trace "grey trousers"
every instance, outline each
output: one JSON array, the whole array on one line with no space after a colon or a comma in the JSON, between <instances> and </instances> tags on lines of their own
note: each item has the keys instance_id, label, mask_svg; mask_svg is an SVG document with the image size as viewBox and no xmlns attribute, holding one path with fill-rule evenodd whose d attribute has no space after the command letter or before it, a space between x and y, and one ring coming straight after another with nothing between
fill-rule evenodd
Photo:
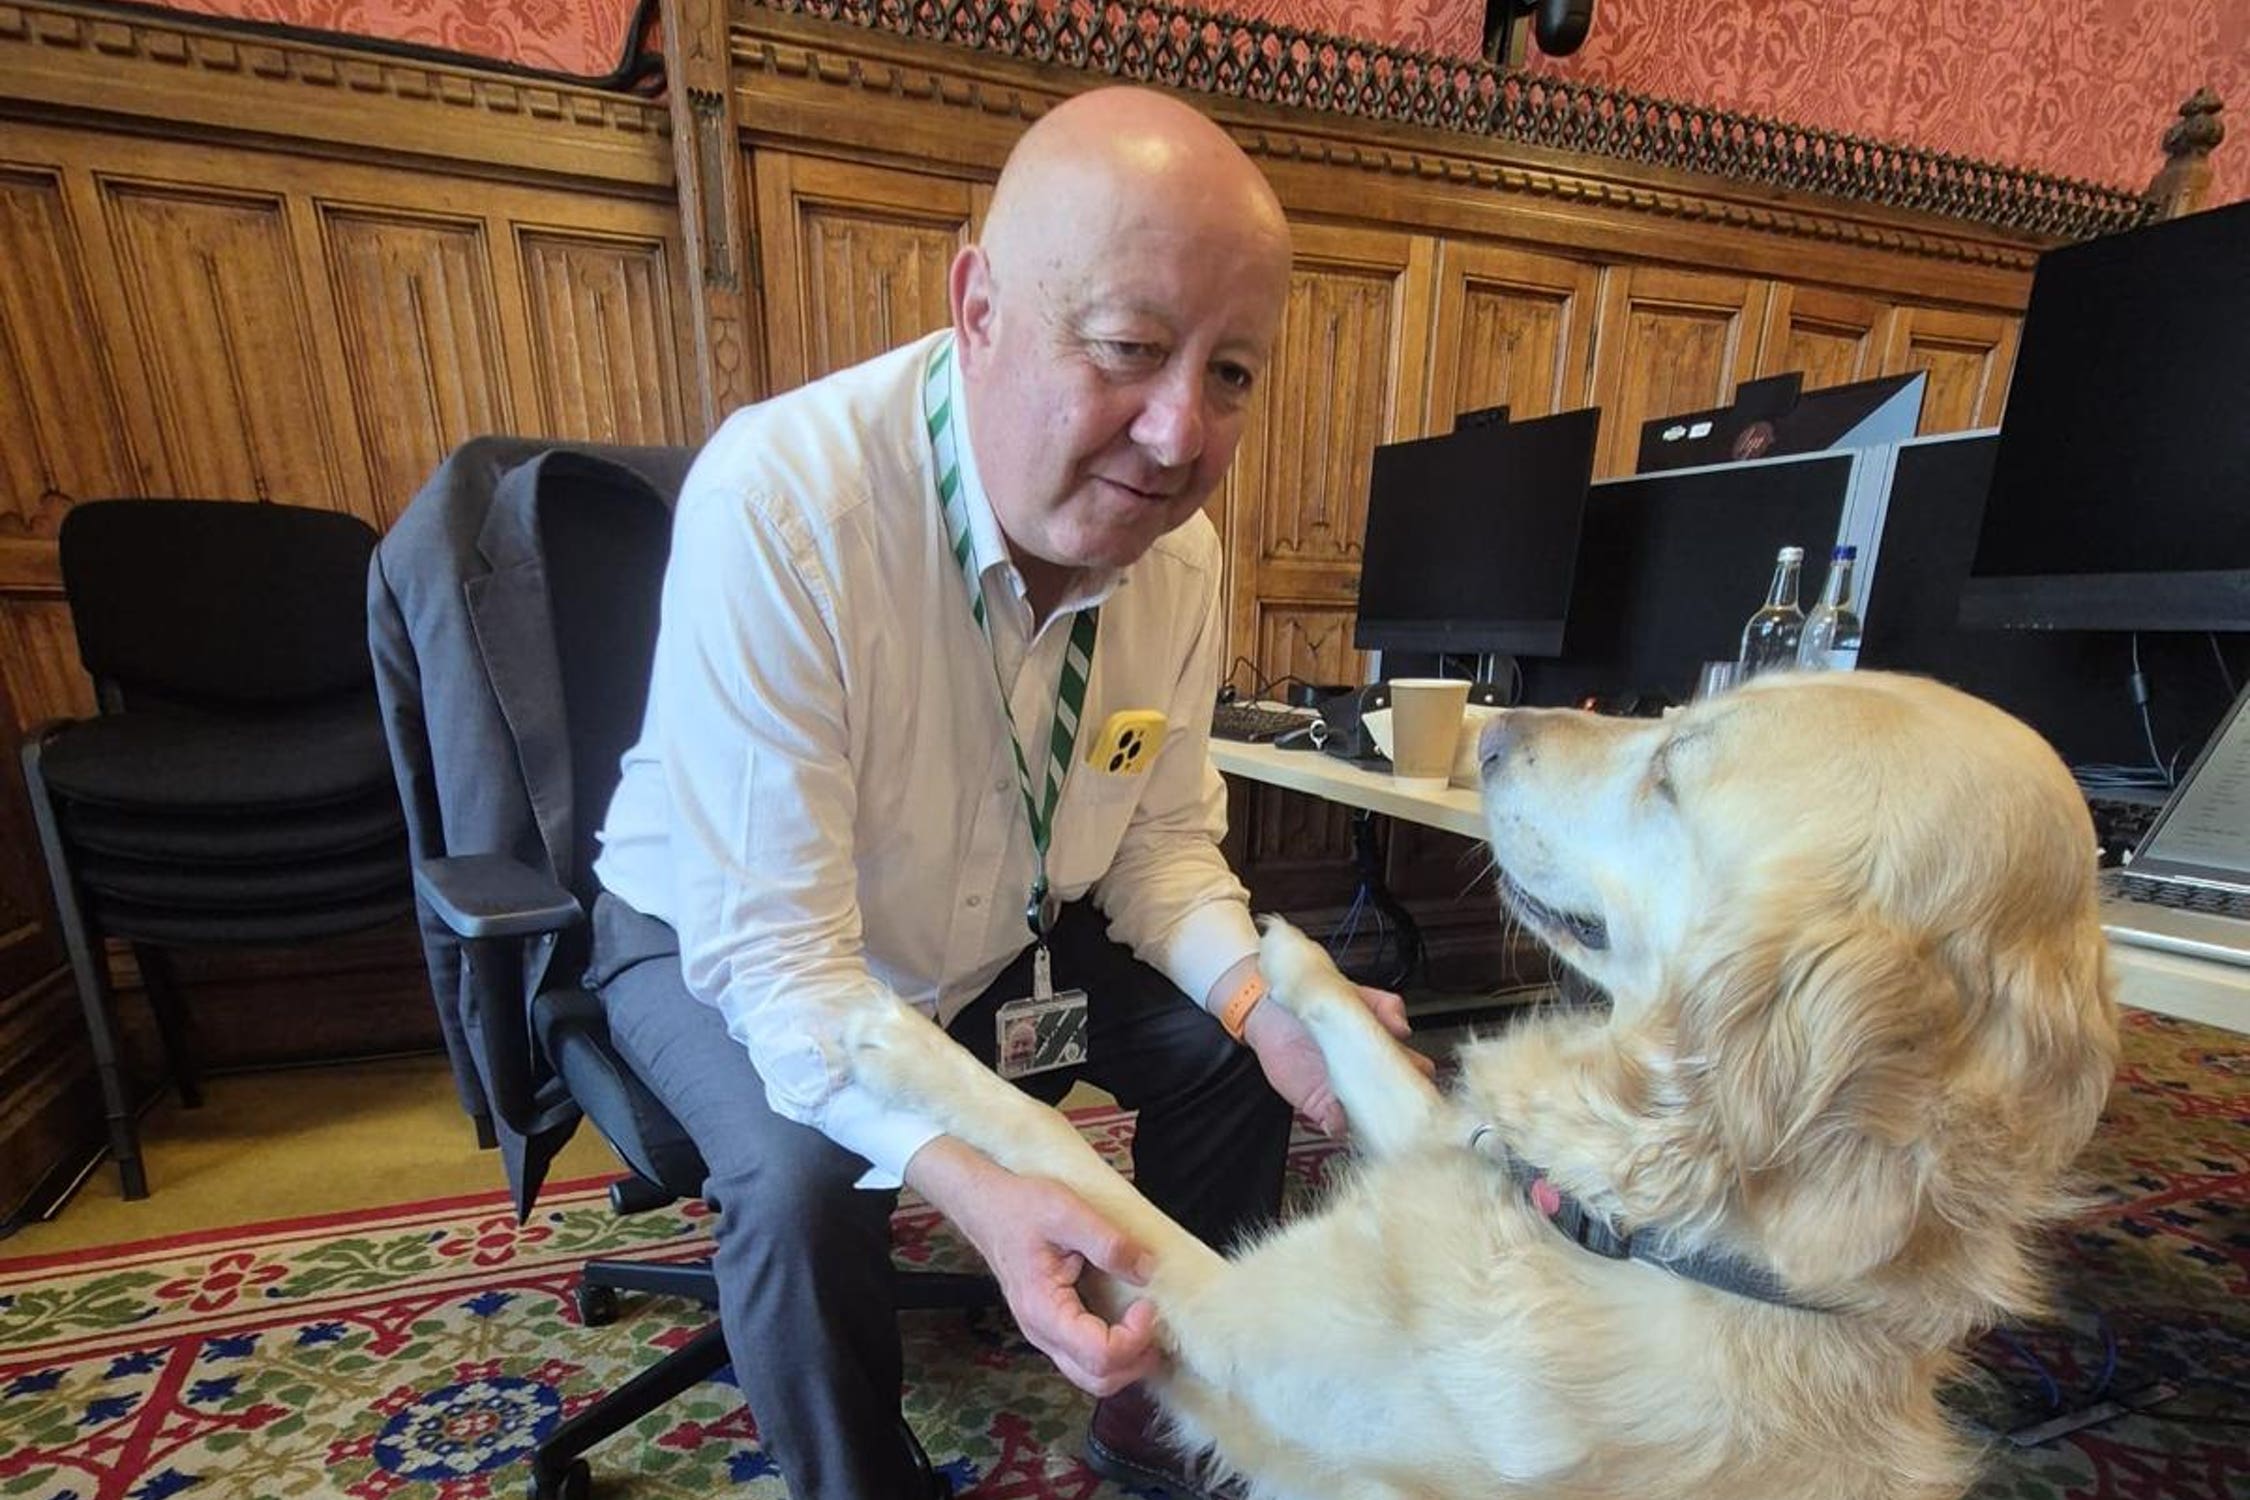
<instances>
[{"instance_id":1,"label":"grey trousers","mask_svg":"<svg viewBox=\"0 0 2250 1500\"><path fill-rule=\"evenodd\" d=\"M897 1500L917 1494L911 1461L898 1436L902 1358L890 1258L889 1220L897 1194L853 1188L867 1163L814 1130L772 1113L746 1051L728 1036L719 1013L686 992L673 929L604 893L595 906L589 984L600 992L614 1043L697 1143L711 1172L704 1193L714 1211L719 1310L736 1376L766 1447L798 1500ZM1089 991L1089 1057L1085 1065L1024 1079L1025 1090L1053 1103L1082 1075L1140 1112L1132 1150L1141 1191L1186 1228L1219 1247L1277 1214L1292 1112L1265 1081L1256 1059L1166 979L1107 938L1100 913L1084 904L1065 910L1051 939L1056 985ZM991 1065L996 1007L1030 991L1029 949L950 1026L955 1038Z\"/></svg>"}]
</instances>

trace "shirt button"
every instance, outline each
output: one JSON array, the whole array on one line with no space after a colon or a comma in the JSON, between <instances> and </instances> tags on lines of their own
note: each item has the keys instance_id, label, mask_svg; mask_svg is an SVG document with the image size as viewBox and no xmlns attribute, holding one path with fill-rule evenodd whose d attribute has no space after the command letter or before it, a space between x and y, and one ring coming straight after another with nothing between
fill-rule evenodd
<instances>
[{"instance_id":1,"label":"shirt button","mask_svg":"<svg viewBox=\"0 0 2250 1500\"><path fill-rule=\"evenodd\" d=\"M996 794L1004 796L1010 789L1010 783L1005 777L995 781L993 790Z\"/></svg>"},{"instance_id":2,"label":"shirt button","mask_svg":"<svg viewBox=\"0 0 2250 1500\"><path fill-rule=\"evenodd\" d=\"M971 909L979 908L983 902L980 894L970 894L965 899L965 905Z\"/></svg>"}]
</instances>

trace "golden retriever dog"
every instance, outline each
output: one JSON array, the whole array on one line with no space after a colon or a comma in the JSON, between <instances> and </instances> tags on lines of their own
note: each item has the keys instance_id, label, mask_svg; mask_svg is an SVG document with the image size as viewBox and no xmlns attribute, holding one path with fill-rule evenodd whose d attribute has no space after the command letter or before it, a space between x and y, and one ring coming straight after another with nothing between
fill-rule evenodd
<instances>
[{"instance_id":1,"label":"golden retriever dog","mask_svg":"<svg viewBox=\"0 0 2250 1500\"><path fill-rule=\"evenodd\" d=\"M909 1008L869 1017L850 1039L857 1074L1013 1169L1065 1181L1154 1251L1148 1287L1090 1286L1097 1307L1153 1297L1169 1357L1155 1390L1180 1431L1261 1496L1303 1500L1701 1500L1899 1500L1960 1494L1971 1462L1935 1394L1971 1333L2038 1306L2031 1240L2066 1207L2061 1178L2094 1127L2116 1062L2115 1014L2095 910L2093 833L2071 777L2035 733L1986 704L1924 680L1860 673L1765 679L1657 722L1525 709L1498 717L1481 740L1484 807L1505 904L1611 1003L1537 1016L1463 1049L1451 1093L1440 1095L1373 1019L1321 949L1282 922L1268 924L1261 957L1275 997L1311 1027L1336 1082L1362 1162L1327 1203L1225 1259L1155 1213L1057 1114L1000 1082Z\"/></svg>"}]
</instances>

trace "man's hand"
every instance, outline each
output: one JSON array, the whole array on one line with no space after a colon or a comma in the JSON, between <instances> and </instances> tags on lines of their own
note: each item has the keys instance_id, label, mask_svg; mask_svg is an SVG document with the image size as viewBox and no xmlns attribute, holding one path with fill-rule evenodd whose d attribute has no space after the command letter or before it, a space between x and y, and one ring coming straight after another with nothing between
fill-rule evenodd
<instances>
[{"instance_id":1,"label":"man's hand","mask_svg":"<svg viewBox=\"0 0 2250 1500\"><path fill-rule=\"evenodd\" d=\"M1277 1092L1330 1137L1341 1137L1347 1133L1347 1119L1330 1081L1325 1061L1313 1036L1300 1019L1280 1005L1268 1000L1252 1011L1243 1039L1256 1053L1266 1077ZM1403 1043L1410 1033L1403 1000L1395 993L1355 985L1356 992L1389 1034ZM1434 1074L1434 1064L1427 1058L1408 1049L1413 1061L1427 1075Z\"/></svg>"},{"instance_id":2,"label":"man's hand","mask_svg":"<svg viewBox=\"0 0 2250 1500\"><path fill-rule=\"evenodd\" d=\"M1010 1173L957 1140L942 1136L917 1152L907 1168L907 1179L971 1240L990 1267L1022 1332L1076 1386L1095 1396L1108 1396L1152 1374L1159 1363L1153 1304L1134 1301L1114 1325L1086 1307L1078 1286L1089 1264L1132 1286L1144 1285L1148 1274L1146 1251L1073 1193L1055 1182Z\"/></svg>"}]
</instances>

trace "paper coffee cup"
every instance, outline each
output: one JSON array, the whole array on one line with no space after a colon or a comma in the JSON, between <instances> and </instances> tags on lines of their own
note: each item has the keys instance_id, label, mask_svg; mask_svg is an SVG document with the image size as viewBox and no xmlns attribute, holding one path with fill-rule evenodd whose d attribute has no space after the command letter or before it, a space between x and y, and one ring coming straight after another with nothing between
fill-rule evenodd
<instances>
[{"instance_id":1,"label":"paper coffee cup","mask_svg":"<svg viewBox=\"0 0 2250 1500\"><path fill-rule=\"evenodd\" d=\"M1442 791L1451 777L1470 684L1462 679L1393 679L1389 685L1391 705L1391 757L1394 777L1402 787L1418 791Z\"/></svg>"}]
</instances>

